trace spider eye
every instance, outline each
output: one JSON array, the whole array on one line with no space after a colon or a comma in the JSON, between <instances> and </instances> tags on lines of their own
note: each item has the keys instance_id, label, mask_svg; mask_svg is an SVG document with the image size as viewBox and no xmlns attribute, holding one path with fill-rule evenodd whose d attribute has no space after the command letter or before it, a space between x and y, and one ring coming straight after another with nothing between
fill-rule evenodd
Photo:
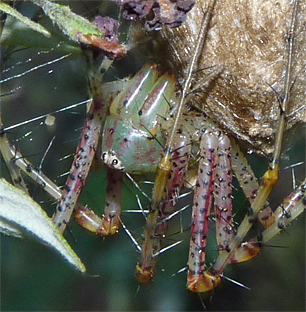
<instances>
[{"instance_id":1,"label":"spider eye","mask_svg":"<svg viewBox=\"0 0 306 312\"><path fill-rule=\"evenodd\" d=\"M114 166L118 164L118 159L114 159L112 162L113 167Z\"/></svg>"},{"instance_id":2,"label":"spider eye","mask_svg":"<svg viewBox=\"0 0 306 312\"><path fill-rule=\"evenodd\" d=\"M104 162L106 159L106 154L105 151L102 155L102 158Z\"/></svg>"}]
</instances>

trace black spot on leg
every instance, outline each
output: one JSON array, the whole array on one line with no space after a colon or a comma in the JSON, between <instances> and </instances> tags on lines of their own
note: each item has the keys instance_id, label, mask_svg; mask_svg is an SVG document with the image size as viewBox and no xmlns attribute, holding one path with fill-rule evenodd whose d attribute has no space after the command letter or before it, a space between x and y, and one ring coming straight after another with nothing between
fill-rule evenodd
<instances>
[{"instance_id":1,"label":"black spot on leg","mask_svg":"<svg viewBox=\"0 0 306 312\"><path fill-rule=\"evenodd\" d=\"M15 178L14 181L16 184L20 184L22 181L21 177L17 177L19 178Z\"/></svg>"},{"instance_id":2,"label":"black spot on leg","mask_svg":"<svg viewBox=\"0 0 306 312\"><path fill-rule=\"evenodd\" d=\"M66 210L67 209L71 209L71 207L70 203L66 202L68 203L65 203Z\"/></svg>"},{"instance_id":3,"label":"black spot on leg","mask_svg":"<svg viewBox=\"0 0 306 312\"><path fill-rule=\"evenodd\" d=\"M31 173L32 171L32 166L29 164L27 164L26 169L27 172Z\"/></svg>"},{"instance_id":4,"label":"black spot on leg","mask_svg":"<svg viewBox=\"0 0 306 312\"><path fill-rule=\"evenodd\" d=\"M71 190L71 186L70 188L67 184L66 186L65 184L64 189L68 191L66 192L70 192Z\"/></svg>"}]
</instances>

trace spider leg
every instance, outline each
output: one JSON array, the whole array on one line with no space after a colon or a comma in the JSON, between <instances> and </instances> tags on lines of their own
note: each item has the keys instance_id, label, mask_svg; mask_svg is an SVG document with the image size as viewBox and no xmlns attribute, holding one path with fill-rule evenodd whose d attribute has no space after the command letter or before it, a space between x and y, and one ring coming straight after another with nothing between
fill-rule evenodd
<instances>
[{"instance_id":1,"label":"spider leg","mask_svg":"<svg viewBox=\"0 0 306 312\"><path fill-rule=\"evenodd\" d=\"M185 135L181 134L179 137L179 142L175 145L173 154L171 171L167 180L165 192L165 200L161 203L161 207L157 218L156 223L147 223L145 231L145 240L142 249L142 254L136 268L136 277L139 283L146 283L152 280L157 259L156 255L158 254L161 248L161 239L165 236L168 225L168 221L165 221L173 212L177 197L184 184L184 178L187 170L189 158L191 150L191 145L186 143L189 141Z\"/></svg>"},{"instance_id":2,"label":"spider leg","mask_svg":"<svg viewBox=\"0 0 306 312\"><path fill-rule=\"evenodd\" d=\"M34 167L20 152L16 151L16 147L15 146L11 146L10 153L11 151L12 161L21 171L27 175L36 183L46 191L53 199L57 201L61 198L62 192L60 188L52 181L40 170L39 171L34 168Z\"/></svg>"},{"instance_id":3,"label":"spider leg","mask_svg":"<svg viewBox=\"0 0 306 312\"><path fill-rule=\"evenodd\" d=\"M107 187L106 202L103 219L98 216L90 209L81 205L77 204L74 210L74 216L77 222L86 229L90 231L104 236L108 236L117 233L120 225L120 221L122 202L123 172L111 168L107 168Z\"/></svg>"},{"instance_id":4,"label":"spider leg","mask_svg":"<svg viewBox=\"0 0 306 312\"><path fill-rule=\"evenodd\" d=\"M103 218L102 227L104 231L103 235L111 235L115 234L118 230L120 226L120 220L122 204L123 181L123 177L124 173L121 171L110 168L108 168L107 171L108 184L107 185L106 204Z\"/></svg>"},{"instance_id":5,"label":"spider leg","mask_svg":"<svg viewBox=\"0 0 306 312\"><path fill-rule=\"evenodd\" d=\"M219 137L218 154L218 162L216 167L216 171L214 191L214 201L216 222L217 242L219 251L228 249L229 240L233 237L234 233L234 224L232 214L232 178L231 143L228 137L221 133Z\"/></svg>"},{"instance_id":6,"label":"spider leg","mask_svg":"<svg viewBox=\"0 0 306 312\"><path fill-rule=\"evenodd\" d=\"M302 202L299 197L299 192L295 191L285 199L284 204L278 207L275 212L273 212L267 201L263 209L258 212L258 219L265 229L261 235L260 241L257 236L247 242L243 242L240 246L234 253L231 259L232 264L246 261L256 256L261 250L261 246L272 237L270 233L275 232L273 231L279 232L282 227L277 228L276 224L280 222L281 214L283 217L288 216L285 211L293 209L295 212L304 210L299 208ZM259 187L257 180L253 172L237 143L233 139L232 142L233 155L232 159L233 167L236 177L250 203L252 204L256 197ZM285 227L291 222L288 220L293 220L290 212L290 216L286 218ZM303 187L302 183L300 187L302 194Z\"/></svg>"},{"instance_id":7,"label":"spider leg","mask_svg":"<svg viewBox=\"0 0 306 312\"><path fill-rule=\"evenodd\" d=\"M283 205L279 206L274 213L275 215L275 222L268 228L264 230L262 234L262 238L261 242L266 243L283 229L287 226L303 212L306 208L306 180L304 180L296 190L295 190L284 200ZM198 292L205 292L213 289L221 282L222 272L220 274L216 274L210 269L202 272L202 276L197 281L196 288L190 290ZM240 244L240 247L233 253L234 257L241 258L245 257L245 255L250 253L250 246L252 245L252 241ZM257 239L252 239L255 246L259 242L255 240Z\"/></svg>"},{"instance_id":8,"label":"spider leg","mask_svg":"<svg viewBox=\"0 0 306 312\"><path fill-rule=\"evenodd\" d=\"M259 186L257 179L255 176L253 171L243 153L240 149L236 141L233 139L231 140L232 148L233 152L232 163L233 170L238 181L248 201L252 204L256 197L258 192ZM274 214L268 202L266 202L264 207L258 214L258 219L262 225L266 228L273 224L275 220Z\"/></svg>"},{"instance_id":9,"label":"spider leg","mask_svg":"<svg viewBox=\"0 0 306 312\"><path fill-rule=\"evenodd\" d=\"M102 82L103 74L112 63L109 59L105 58L103 61L101 66L95 75L92 72L93 70L91 65L89 73L89 83L92 94L92 101L88 112L87 117L76 152L76 154L60 201L57 207L56 212L53 217L53 221L58 227L60 232L63 233L74 209L81 191L86 181L98 144L103 124L105 120L107 111L108 103L103 97L102 86ZM92 57L88 59L92 62Z\"/></svg>"},{"instance_id":10,"label":"spider leg","mask_svg":"<svg viewBox=\"0 0 306 312\"><path fill-rule=\"evenodd\" d=\"M302 213L306 208L306 178L296 190L295 190L284 200L283 205L281 205L274 211L275 217L275 221L273 224L263 231L262 236L262 241L264 244L286 227Z\"/></svg>"},{"instance_id":11,"label":"spider leg","mask_svg":"<svg viewBox=\"0 0 306 312\"><path fill-rule=\"evenodd\" d=\"M14 162L15 157L14 152L12 154L12 149L9 142L5 132L3 131L3 127L1 119L1 112L0 114L0 151L4 161L7 167L12 181L15 187L16 187L28 194L28 190L24 181L23 177L22 177L20 169Z\"/></svg>"},{"instance_id":12,"label":"spider leg","mask_svg":"<svg viewBox=\"0 0 306 312\"><path fill-rule=\"evenodd\" d=\"M232 167L235 175L248 201L252 204L256 197L259 187L258 182L247 160L234 139L231 140L232 148ZM261 243L259 242L257 236L247 242L243 242L240 246L234 253L230 261L232 263L237 263L246 261L256 256L261 250ZM260 211L258 215L258 219L262 224L265 228L274 222L275 216L268 203L266 203L265 207Z\"/></svg>"},{"instance_id":13,"label":"spider leg","mask_svg":"<svg viewBox=\"0 0 306 312\"><path fill-rule=\"evenodd\" d=\"M29 194L27 187L22 176L22 172L27 175L48 193L54 200L59 200L62 194L62 192L59 187L46 176L41 170L37 171L34 167L17 149L14 145L10 144L6 134L2 129L1 112L0 115L0 151L4 161L8 169L12 181L14 186Z\"/></svg>"},{"instance_id":14,"label":"spider leg","mask_svg":"<svg viewBox=\"0 0 306 312\"><path fill-rule=\"evenodd\" d=\"M87 118L77 149L75 158L72 165L69 176L66 182L62 197L57 207L55 215L53 217L53 221L58 227L61 233L65 230L66 226L69 221L75 205L77 203L79 195L84 185L91 166L100 136L102 125L102 121L105 115L105 108L103 103L93 100Z\"/></svg>"},{"instance_id":15,"label":"spider leg","mask_svg":"<svg viewBox=\"0 0 306 312\"><path fill-rule=\"evenodd\" d=\"M256 237L242 244L235 252L231 260L234 263L246 261L255 256L261 251L261 245L267 242L283 229L286 227L306 209L306 204L305 200L306 192L305 185L306 181L304 180L297 189L294 190L274 212L271 209L267 202L265 206L258 214L258 219L266 229L261 234L260 240ZM235 155L233 158L233 168L240 183L246 195L252 204L256 196L256 189L259 187L251 168L248 166L247 161L244 157L237 144L232 141L233 150ZM248 183L241 183L241 178L246 182ZM248 188L250 190L246 190L244 187ZM255 189L252 192L251 189Z\"/></svg>"},{"instance_id":16,"label":"spider leg","mask_svg":"<svg viewBox=\"0 0 306 312\"><path fill-rule=\"evenodd\" d=\"M239 248L235 252L231 260L232 263L237 263L241 262L246 261L256 256L261 250L261 246L266 243L276 235L282 230L288 226L293 221L306 209L306 180L304 180L297 189L284 199L283 204L278 207L273 213L273 217L269 220L267 228L261 233L261 237L260 242L257 237L252 239L247 242L241 244Z\"/></svg>"},{"instance_id":17,"label":"spider leg","mask_svg":"<svg viewBox=\"0 0 306 312\"><path fill-rule=\"evenodd\" d=\"M200 146L200 152L201 154L199 163L197 183L196 185L192 210L192 216L191 235L189 256L188 265L188 279L187 286L189 290L196 292L202 292L208 285L203 284L204 280L203 275L205 271L205 262L207 238L209 229L209 220L212 202L213 200L214 184L218 159L217 149L219 144L217 135L211 131L202 135ZM216 285L209 285L209 287L214 286Z\"/></svg>"},{"instance_id":18,"label":"spider leg","mask_svg":"<svg viewBox=\"0 0 306 312\"><path fill-rule=\"evenodd\" d=\"M107 236L115 234L119 230L122 204L123 172L111 168L107 166L107 183L106 204L104 210L104 217L102 218L97 215L90 209L77 203L73 210L74 216L77 222L86 229L100 235ZM102 77L100 79L96 79L93 72L90 81L90 88L95 96L101 103L112 103L113 99L120 93L122 89L126 87L128 80L120 80L103 84L101 91ZM93 119L93 123L96 128L90 128L95 130L93 134L94 141L100 138L101 128L103 127L105 120L106 112L108 105L100 108L95 114ZM101 66L104 71L112 64L107 58L104 62L107 63ZM100 116L103 116L103 120L99 122ZM91 153L91 157L95 156ZM84 129L85 132L86 127Z\"/></svg>"},{"instance_id":19,"label":"spider leg","mask_svg":"<svg viewBox=\"0 0 306 312\"><path fill-rule=\"evenodd\" d=\"M297 189L292 192L277 209L273 213L273 217L271 222L269 222L269 226L261 233L261 238L259 242L257 237L252 239L246 243L242 243L238 249L235 252L231 260L232 263L234 263L246 261L255 256L261 251L261 245L266 243L286 227L300 215L306 208L306 180L304 180Z\"/></svg>"}]
</instances>

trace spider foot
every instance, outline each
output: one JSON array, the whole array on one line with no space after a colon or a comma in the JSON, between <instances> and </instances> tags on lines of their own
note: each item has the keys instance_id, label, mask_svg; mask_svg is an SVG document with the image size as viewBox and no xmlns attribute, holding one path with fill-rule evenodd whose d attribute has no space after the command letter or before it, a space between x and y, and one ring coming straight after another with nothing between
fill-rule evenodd
<instances>
[{"instance_id":1,"label":"spider foot","mask_svg":"<svg viewBox=\"0 0 306 312\"><path fill-rule=\"evenodd\" d=\"M151 282L154 272L154 267L149 267L145 268L141 267L139 264L136 266L136 270L135 272L136 278L139 283L147 283Z\"/></svg>"},{"instance_id":2,"label":"spider foot","mask_svg":"<svg viewBox=\"0 0 306 312\"><path fill-rule=\"evenodd\" d=\"M119 216L105 216L103 219L98 216L90 209L79 204L74 211L74 216L77 223L86 229L94 233L104 236L108 236L116 234L118 232L120 224Z\"/></svg>"},{"instance_id":3,"label":"spider foot","mask_svg":"<svg viewBox=\"0 0 306 312\"><path fill-rule=\"evenodd\" d=\"M232 257L230 262L233 263L238 263L247 261L253 258L258 255L261 251L261 246L262 246L260 242L258 242L257 238L255 238L247 242L241 244L239 248L235 251Z\"/></svg>"},{"instance_id":4,"label":"spider foot","mask_svg":"<svg viewBox=\"0 0 306 312\"><path fill-rule=\"evenodd\" d=\"M190 271L189 270L188 275L187 287L190 291L195 292L205 292L209 291L213 289L220 284L221 280L221 277L215 275L208 271L203 272L205 273L195 274Z\"/></svg>"}]
</instances>

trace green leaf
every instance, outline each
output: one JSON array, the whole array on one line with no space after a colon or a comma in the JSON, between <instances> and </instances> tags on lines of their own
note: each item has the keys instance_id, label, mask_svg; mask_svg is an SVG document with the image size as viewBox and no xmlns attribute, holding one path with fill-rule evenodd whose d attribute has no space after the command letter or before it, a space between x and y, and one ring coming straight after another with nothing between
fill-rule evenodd
<instances>
[{"instance_id":1,"label":"green leaf","mask_svg":"<svg viewBox=\"0 0 306 312\"><path fill-rule=\"evenodd\" d=\"M99 37L103 37L103 32L95 25L87 20L87 19L80 16L72 12L68 6L60 5L56 3L45 0L30 0L35 4L42 8L46 15L55 23L56 23L63 33L69 37L72 41L79 42L79 37L77 36L81 33L87 35L94 35Z\"/></svg>"},{"instance_id":2,"label":"green leaf","mask_svg":"<svg viewBox=\"0 0 306 312\"><path fill-rule=\"evenodd\" d=\"M0 179L0 231L5 234L20 237L34 236L42 242L50 246L56 250L75 267L82 272L87 271L84 265L72 249L64 238L59 232L57 228L41 207L27 195L7 182L3 179Z\"/></svg>"},{"instance_id":3,"label":"green leaf","mask_svg":"<svg viewBox=\"0 0 306 312\"><path fill-rule=\"evenodd\" d=\"M32 21L28 18L24 16L16 10L7 4L2 2L0 2L0 11L2 11L14 17L26 25L33 30L42 34L47 37L51 37L51 33L42 26L39 24Z\"/></svg>"}]
</instances>

